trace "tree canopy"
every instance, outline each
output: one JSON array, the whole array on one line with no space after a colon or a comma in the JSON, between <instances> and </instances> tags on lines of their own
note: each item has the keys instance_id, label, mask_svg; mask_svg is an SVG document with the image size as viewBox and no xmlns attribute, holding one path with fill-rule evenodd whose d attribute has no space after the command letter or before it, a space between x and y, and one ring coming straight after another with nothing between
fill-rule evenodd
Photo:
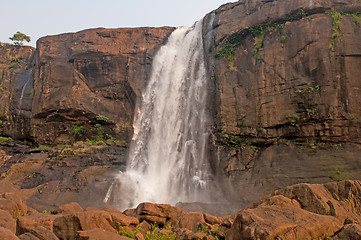
<instances>
[{"instance_id":1,"label":"tree canopy","mask_svg":"<svg viewBox=\"0 0 361 240\"><path fill-rule=\"evenodd\" d=\"M25 34L18 31L18 32L13 35L13 37L9 37L9 39L13 41L15 45L19 45L22 46L24 41L29 42L31 41L30 37L26 35Z\"/></svg>"}]
</instances>

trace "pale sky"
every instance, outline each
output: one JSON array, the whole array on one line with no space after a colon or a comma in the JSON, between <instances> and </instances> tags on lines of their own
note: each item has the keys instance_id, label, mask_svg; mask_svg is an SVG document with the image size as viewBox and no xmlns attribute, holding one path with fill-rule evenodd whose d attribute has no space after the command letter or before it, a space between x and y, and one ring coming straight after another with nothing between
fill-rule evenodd
<instances>
[{"instance_id":1,"label":"pale sky","mask_svg":"<svg viewBox=\"0 0 361 240\"><path fill-rule=\"evenodd\" d=\"M84 29L102 27L108 28L131 27L188 26L201 19L209 12L228 2L235 2L235 0L179 0L175 1L169 0L56 0L20 0L14 1L6 0L1 4L0 25L0 42L12 42L8 39L15 33L19 31L31 37L31 42L23 45L28 45L35 46L37 39L44 36L70 32L76 32Z\"/></svg>"}]
</instances>

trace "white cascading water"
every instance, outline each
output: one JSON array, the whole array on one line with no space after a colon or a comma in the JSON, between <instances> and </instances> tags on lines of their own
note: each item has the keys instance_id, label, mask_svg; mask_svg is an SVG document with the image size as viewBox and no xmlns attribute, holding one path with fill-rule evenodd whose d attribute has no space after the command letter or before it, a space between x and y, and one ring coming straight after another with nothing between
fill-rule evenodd
<instances>
[{"instance_id":1,"label":"white cascading water","mask_svg":"<svg viewBox=\"0 0 361 240\"><path fill-rule=\"evenodd\" d=\"M119 174L109 189L105 201L109 200L110 195L114 195L112 200L122 202L119 208L126 208L133 207L142 202L150 202L175 204L180 201L204 201L204 193L211 176L209 163L206 155L209 135L210 119L206 110L208 86L204 58L202 34L202 21L198 21L193 27L181 27L176 29L169 38L167 43L159 49L152 63L152 70L148 85L143 94L134 121L134 136L130 148L130 152L126 171ZM115 193L115 187L119 193Z\"/></svg>"}]
</instances>

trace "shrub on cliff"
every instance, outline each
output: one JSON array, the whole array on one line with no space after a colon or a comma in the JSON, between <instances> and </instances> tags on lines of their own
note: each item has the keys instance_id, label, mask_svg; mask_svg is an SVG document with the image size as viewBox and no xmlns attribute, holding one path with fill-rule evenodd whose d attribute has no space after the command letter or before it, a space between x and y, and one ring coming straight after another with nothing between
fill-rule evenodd
<instances>
[{"instance_id":1,"label":"shrub on cliff","mask_svg":"<svg viewBox=\"0 0 361 240\"><path fill-rule=\"evenodd\" d=\"M70 128L69 132L73 137L73 142L75 142L86 133L86 129L82 126L74 125Z\"/></svg>"},{"instance_id":2,"label":"shrub on cliff","mask_svg":"<svg viewBox=\"0 0 361 240\"><path fill-rule=\"evenodd\" d=\"M14 42L14 45L22 46L24 41L29 42L31 41L31 38L23 33L22 33L18 31L18 32L13 35L13 37L10 37L8 38Z\"/></svg>"}]
</instances>

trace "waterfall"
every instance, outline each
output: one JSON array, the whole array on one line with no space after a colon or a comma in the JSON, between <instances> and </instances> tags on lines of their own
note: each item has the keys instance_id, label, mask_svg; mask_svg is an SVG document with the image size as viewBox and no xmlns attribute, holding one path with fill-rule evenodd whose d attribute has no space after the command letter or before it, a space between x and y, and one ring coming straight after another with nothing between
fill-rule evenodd
<instances>
[{"instance_id":1,"label":"waterfall","mask_svg":"<svg viewBox=\"0 0 361 240\"><path fill-rule=\"evenodd\" d=\"M151 75L134 118L134 135L130 148L130 152L126 171L118 174L116 183L113 182L107 194L105 201L109 199L111 193L118 189L118 201L123 202L122 208L133 207L143 201L174 204L180 201L202 201L211 177L210 166L206 155L211 122L206 109L208 86L209 79L206 74L202 34L202 21L198 21L194 26L177 28L170 36L167 43L159 49L153 61Z\"/></svg>"}]
</instances>

